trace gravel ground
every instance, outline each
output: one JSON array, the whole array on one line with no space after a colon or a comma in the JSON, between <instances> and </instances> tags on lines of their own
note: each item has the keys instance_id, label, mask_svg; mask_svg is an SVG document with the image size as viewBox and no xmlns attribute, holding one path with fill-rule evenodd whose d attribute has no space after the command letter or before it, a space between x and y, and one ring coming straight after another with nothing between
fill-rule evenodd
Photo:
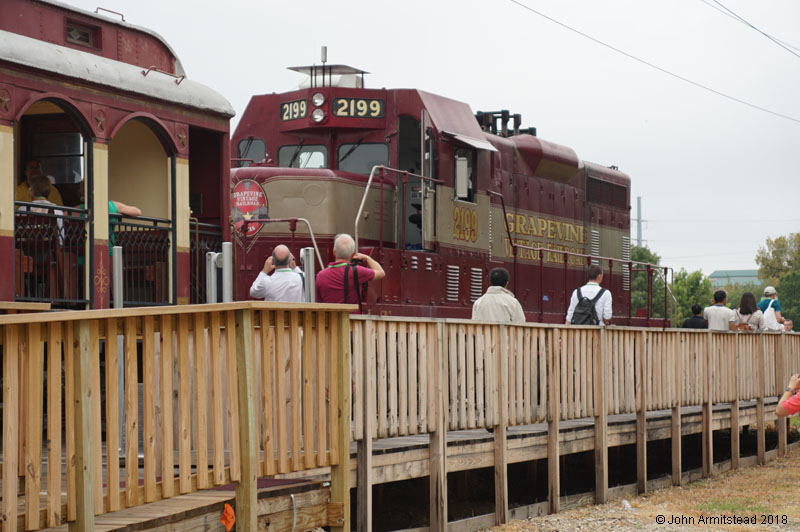
<instances>
[{"instance_id":1,"label":"gravel ground","mask_svg":"<svg viewBox=\"0 0 800 532\"><path fill-rule=\"evenodd\" d=\"M765 466L743 469L737 472L727 472L713 479L697 481L682 487L667 488L629 499L629 510L623 501L617 500L601 506L591 506L565 511L559 514L522 521L514 521L506 525L492 528L492 532L516 532L539 531L555 532L590 531L689 531L800 530L800 450L795 450L789 457L772 461ZM733 523L735 519L742 519L741 525ZM746 524L745 518L756 521Z\"/></svg>"}]
</instances>

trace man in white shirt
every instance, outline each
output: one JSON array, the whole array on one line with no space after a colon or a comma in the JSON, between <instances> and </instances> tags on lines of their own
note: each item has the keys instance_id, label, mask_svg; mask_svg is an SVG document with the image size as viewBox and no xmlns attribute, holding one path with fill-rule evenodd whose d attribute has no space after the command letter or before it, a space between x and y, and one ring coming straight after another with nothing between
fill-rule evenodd
<instances>
[{"instance_id":1,"label":"man in white shirt","mask_svg":"<svg viewBox=\"0 0 800 532\"><path fill-rule=\"evenodd\" d=\"M708 322L708 329L718 331L730 331L729 324L734 315L734 311L726 306L727 300L727 293L723 290L717 290L714 294L714 305L704 308L704 317Z\"/></svg>"},{"instance_id":2,"label":"man in white shirt","mask_svg":"<svg viewBox=\"0 0 800 532\"><path fill-rule=\"evenodd\" d=\"M603 275L602 268L597 265L591 265L588 270L587 274L588 282L580 288L573 291L566 317L566 324L573 324L573 316L580 299L578 295L579 290L581 298L586 298L592 300L600 294L595 304L595 308L596 316L598 321L597 325L605 325L612 318L612 296L610 292L600 286L603 279Z\"/></svg>"},{"instance_id":3,"label":"man in white shirt","mask_svg":"<svg viewBox=\"0 0 800 532\"><path fill-rule=\"evenodd\" d=\"M472 312L472 319L484 322L500 322L525 323L526 319L521 305L512 292L506 289L509 282L509 272L504 268L495 268L489 274L490 285L485 294L475 301Z\"/></svg>"},{"instance_id":4,"label":"man in white shirt","mask_svg":"<svg viewBox=\"0 0 800 532\"><path fill-rule=\"evenodd\" d=\"M250 297L257 299L263 299L267 301L294 302L305 302L304 288L304 278L302 270L296 264L293 256L286 245L279 245L274 248L271 256L266 260L263 269L250 287ZM273 275L269 275L274 270Z\"/></svg>"}]
</instances>

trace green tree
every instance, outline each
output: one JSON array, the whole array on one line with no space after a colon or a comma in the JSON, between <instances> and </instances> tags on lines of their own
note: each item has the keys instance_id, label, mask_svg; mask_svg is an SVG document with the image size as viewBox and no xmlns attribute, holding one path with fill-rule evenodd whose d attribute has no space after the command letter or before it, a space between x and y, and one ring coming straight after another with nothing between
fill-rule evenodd
<instances>
[{"instance_id":1,"label":"green tree","mask_svg":"<svg viewBox=\"0 0 800 532\"><path fill-rule=\"evenodd\" d=\"M777 285L780 279L786 274L800 268L800 233L792 233L787 236L780 236L774 239L767 238L765 246L759 248L755 260L759 267L759 278L770 285Z\"/></svg>"},{"instance_id":2,"label":"green tree","mask_svg":"<svg viewBox=\"0 0 800 532\"><path fill-rule=\"evenodd\" d=\"M637 312L646 315L648 296L648 271L634 271L631 280L631 316L636 316ZM664 318L664 288L663 269L653 269L652 298L653 317ZM657 265L660 264L660 256L645 246L641 247L633 246L631 250L631 261ZM644 270L645 266L635 264L634 269Z\"/></svg>"},{"instance_id":3,"label":"green tree","mask_svg":"<svg viewBox=\"0 0 800 532\"><path fill-rule=\"evenodd\" d=\"M782 309L781 313L783 317L790 319L796 324L800 324L800 270L795 270L782 276L777 286L778 296Z\"/></svg>"},{"instance_id":4,"label":"green tree","mask_svg":"<svg viewBox=\"0 0 800 532\"><path fill-rule=\"evenodd\" d=\"M738 307L740 303L742 295L746 292L751 292L755 297L756 301L759 301L763 293L764 285L753 283L735 283L733 284L728 284L723 288L727 294L727 306L733 309Z\"/></svg>"},{"instance_id":5,"label":"green tree","mask_svg":"<svg viewBox=\"0 0 800 532\"><path fill-rule=\"evenodd\" d=\"M692 315L691 308L694 304L698 304L702 307L708 306L712 299L714 290L710 281L701 271L695 271L689 272L682 268L673 275L673 293L677 301L677 307L675 316L673 316L673 325L677 326L681 326L684 320Z\"/></svg>"}]
</instances>

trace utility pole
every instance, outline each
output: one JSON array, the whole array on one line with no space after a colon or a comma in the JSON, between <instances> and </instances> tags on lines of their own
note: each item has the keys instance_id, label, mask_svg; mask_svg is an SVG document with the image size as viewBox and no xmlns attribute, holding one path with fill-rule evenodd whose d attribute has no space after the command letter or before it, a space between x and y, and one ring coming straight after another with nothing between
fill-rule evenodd
<instances>
[{"instance_id":1,"label":"utility pole","mask_svg":"<svg viewBox=\"0 0 800 532\"><path fill-rule=\"evenodd\" d=\"M642 246L642 215L641 196L637 196L637 246L640 247Z\"/></svg>"}]
</instances>

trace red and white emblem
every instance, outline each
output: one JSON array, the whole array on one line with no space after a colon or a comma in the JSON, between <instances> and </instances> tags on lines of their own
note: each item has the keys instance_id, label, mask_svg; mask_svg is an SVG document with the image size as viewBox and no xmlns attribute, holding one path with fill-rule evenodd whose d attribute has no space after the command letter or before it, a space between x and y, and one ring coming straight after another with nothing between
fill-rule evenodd
<instances>
[{"instance_id":1,"label":"red and white emblem","mask_svg":"<svg viewBox=\"0 0 800 532\"><path fill-rule=\"evenodd\" d=\"M265 219L269 217L268 210L268 200L262 187L255 180L245 179L235 184L232 195L232 200L231 217L235 227L238 231L247 220L248 222L246 236L253 236L262 228L263 224L256 222L252 223L248 220Z\"/></svg>"}]
</instances>

